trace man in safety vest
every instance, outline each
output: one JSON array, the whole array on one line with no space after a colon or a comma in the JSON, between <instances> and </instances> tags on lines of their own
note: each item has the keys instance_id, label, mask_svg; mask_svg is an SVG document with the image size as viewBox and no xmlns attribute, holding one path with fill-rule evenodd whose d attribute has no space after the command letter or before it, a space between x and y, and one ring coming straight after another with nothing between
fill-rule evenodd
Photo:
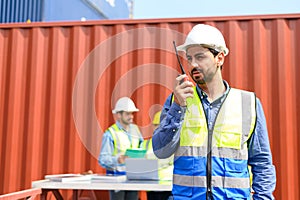
<instances>
[{"instance_id":1,"label":"man in safety vest","mask_svg":"<svg viewBox=\"0 0 300 200\"><path fill-rule=\"evenodd\" d=\"M141 143L143 142L143 138L137 125L133 124L133 113L139 111L136 107L134 103L130 98L126 97L121 97L116 103L114 110L111 112L116 115L116 123L109 127L103 134L101 150L98 161L101 166L106 168L106 174L117 175L126 175L125 164L125 160L126 156L124 155L127 149L140 148ZM138 191L110 191L110 200L138 200Z\"/></svg>"},{"instance_id":2,"label":"man in safety vest","mask_svg":"<svg viewBox=\"0 0 300 200\"><path fill-rule=\"evenodd\" d=\"M188 71L196 86L189 80L186 73L177 77L173 93L168 98L164 105L161 116L161 124L155 131L152 140L155 155L160 158L166 158L174 154L173 188L172 192L175 200L213 200L236 199L250 199L251 188L248 168L250 164L253 176L252 189L254 190L253 199L274 199L273 194L276 182L275 168L273 164L264 112L260 101L252 92L231 88L227 82L223 80L221 70L226 57L229 52L222 34L217 28L203 24L198 24L189 32L183 45L178 46L177 50L185 52L188 63Z\"/></svg>"},{"instance_id":3,"label":"man in safety vest","mask_svg":"<svg viewBox=\"0 0 300 200\"><path fill-rule=\"evenodd\" d=\"M159 169L158 173L160 181L170 181L172 180L173 168L173 157L169 157L171 158L164 159L160 159L158 161L159 165ZM168 191L147 191L147 200L168 200L171 195L172 197L172 193ZM146 154L146 158L151 159L158 159L154 154L153 152L152 143L152 138L146 140L142 143L142 147L147 150ZM156 112L152 121L153 130L154 130L159 126L160 120L161 111L157 111L159 112Z\"/></svg>"}]
</instances>

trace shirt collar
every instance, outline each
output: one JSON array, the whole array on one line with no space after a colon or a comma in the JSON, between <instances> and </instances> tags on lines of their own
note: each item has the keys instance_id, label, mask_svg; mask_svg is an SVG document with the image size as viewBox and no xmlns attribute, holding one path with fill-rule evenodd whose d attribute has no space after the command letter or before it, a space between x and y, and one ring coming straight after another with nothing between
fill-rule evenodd
<instances>
[{"instance_id":1,"label":"shirt collar","mask_svg":"<svg viewBox=\"0 0 300 200\"><path fill-rule=\"evenodd\" d=\"M226 90L222 96L215 101L219 101L217 100L223 101L224 99L227 95L229 93L230 87L227 81L223 80L223 82L225 86ZM196 89L197 87L197 91L199 95L200 99L207 99L207 95L197 84Z\"/></svg>"},{"instance_id":2,"label":"shirt collar","mask_svg":"<svg viewBox=\"0 0 300 200\"><path fill-rule=\"evenodd\" d=\"M116 124L118 128L125 131L126 132L127 132L124 128L119 121L116 121Z\"/></svg>"}]
</instances>

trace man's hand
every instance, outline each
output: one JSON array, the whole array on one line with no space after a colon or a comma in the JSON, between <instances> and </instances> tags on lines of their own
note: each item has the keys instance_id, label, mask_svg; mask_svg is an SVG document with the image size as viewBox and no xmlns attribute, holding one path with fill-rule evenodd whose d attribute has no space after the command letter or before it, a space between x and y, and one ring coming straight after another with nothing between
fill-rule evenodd
<instances>
[{"instance_id":1,"label":"man's hand","mask_svg":"<svg viewBox=\"0 0 300 200\"><path fill-rule=\"evenodd\" d=\"M128 156L122 155L121 154L118 158L118 163L123 164L125 163L125 159L129 157Z\"/></svg>"},{"instance_id":2,"label":"man's hand","mask_svg":"<svg viewBox=\"0 0 300 200\"><path fill-rule=\"evenodd\" d=\"M174 90L174 99L175 103L179 104L181 106L186 106L186 99L190 97L193 98L193 83L188 80L188 76L186 74L182 74L184 75L181 75L176 78L176 82Z\"/></svg>"}]
</instances>

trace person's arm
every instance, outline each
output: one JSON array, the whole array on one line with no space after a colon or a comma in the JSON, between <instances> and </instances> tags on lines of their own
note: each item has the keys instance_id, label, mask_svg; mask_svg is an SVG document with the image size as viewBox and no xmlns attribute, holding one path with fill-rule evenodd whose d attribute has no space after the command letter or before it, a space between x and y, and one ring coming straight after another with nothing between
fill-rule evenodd
<instances>
[{"instance_id":1,"label":"person's arm","mask_svg":"<svg viewBox=\"0 0 300 200\"><path fill-rule=\"evenodd\" d=\"M179 144L180 133L181 127L184 117L186 108L184 107L180 107L177 103L173 102L172 104L172 95L170 95L167 99L165 103L162 111L160 120L161 120L159 127L154 131L154 134L152 138L152 143L154 154L159 158L167 158L171 156L176 150Z\"/></svg>"},{"instance_id":2,"label":"person's arm","mask_svg":"<svg viewBox=\"0 0 300 200\"><path fill-rule=\"evenodd\" d=\"M253 179L252 188L254 191L253 200L258 200L266 199L264 200L274 199L273 194L275 189L276 181L276 175L275 168L272 162L272 156L271 152L270 147L266 122L263 109L261 103L257 97L257 120L255 129L249 143L249 158L248 163L252 169Z\"/></svg>"},{"instance_id":3,"label":"person's arm","mask_svg":"<svg viewBox=\"0 0 300 200\"><path fill-rule=\"evenodd\" d=\"M114 148L114 144L113 139L109 131L107 131L103 134L101 150L98 160L98 163L103 167L107 169L114 169L118 164L118 156L113 156Z\"/></svg>"},{"instance_id":4,"label":"person's arm","mask_svg":"<svg viewBox=\"0 0 300 200\"><path fill-rule=\"evenodd\" d=\"M174 97L174 102L172 102L172 95L170 95L164 105L161 116L161 122L159 127L155 130L152 143L154 154L159 158L167 158L171 156L175 152L179 145L181 126L184 119L186 108L186 98L194 98L194 91L193 87L194 87L193 83L188 80L188 76L186 74L182 74L176 78L175 86L173 91Z\"/></svg>"}]
</instances>

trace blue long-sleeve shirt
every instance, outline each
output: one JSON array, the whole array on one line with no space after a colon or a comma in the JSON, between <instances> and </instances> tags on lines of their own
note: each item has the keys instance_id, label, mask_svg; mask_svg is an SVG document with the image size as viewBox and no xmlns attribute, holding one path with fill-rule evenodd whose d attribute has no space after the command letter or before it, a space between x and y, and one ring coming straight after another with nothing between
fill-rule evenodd
<instances>
[{"instance_id":1,"label":"blue long-sleeve shirt","mask_svg":"<svg viewBox=\"0 0 300 200\"><path fill-rule=\"evenodd\" d=\"M104 132L102 139L102 144L100 152L98 159L98 163L103 167L107 169L113 169L117 166L121 166L125 164L122 164L118 163L118 159L119 155L113 155L114 151L114 141L108 129ZM130 133L123 128L121 124L117 121L116 120L116 125L122 130L125 132L128 137L131 142L131 137ZM140 139L140 145L143 141L142 135Z\"/></svg>"},{"instance_id":2,"label":"blue long-sleeve shirt","mask_svg":"<svg viewBox=\"0 0 300 200\"><path fill-rule=\"evenodd\" d=\"M274 199L272 192L275 190L276 179L275 168L272 162L272 157L269 142L266 122L262 106L258 98L256 98L256 102L257 122L252 136L249 142L248 157L248 164L252 167L253 181L252 188L254 191L253 199ZM161 115L161 122L159 127L155 131L153 137L153 148L155 155L159 158L166 158L170 156L175 152L179 145L181 125L184 119L185 113L188 108L179 106L179 105L172 101L172 95L170 95L165 102ZM211 103L207 100L207 96L197 85L197 90L202 102L206 115L209 128L211 128L219 110L221 105L229 91L229 85L225 80L226 92L218 99Z\"/></svg>"}]
</instances>

